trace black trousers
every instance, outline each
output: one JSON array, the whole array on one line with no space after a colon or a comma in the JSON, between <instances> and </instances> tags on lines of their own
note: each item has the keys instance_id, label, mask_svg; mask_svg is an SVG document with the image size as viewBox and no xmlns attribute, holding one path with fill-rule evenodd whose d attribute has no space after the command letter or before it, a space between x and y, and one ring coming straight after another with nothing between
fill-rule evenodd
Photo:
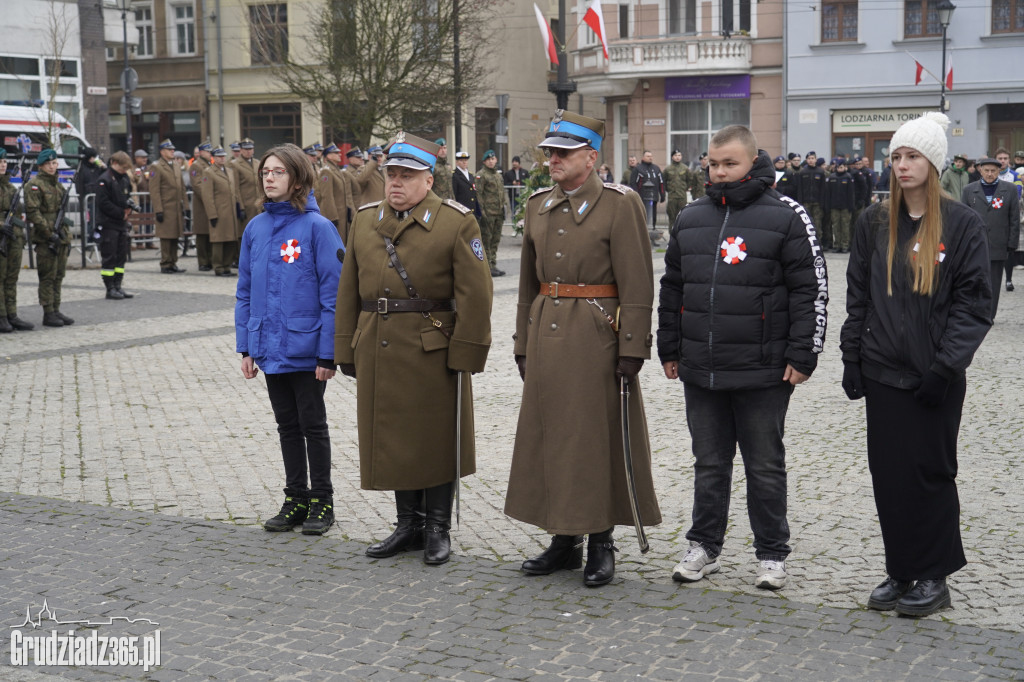
<instances>
[{"instance_id":1,"label":"black trousers","mask_svg":"<svg viewBox=\"0 0 1024 682\"><path fill-rule=\"evenodd\" d=\"M333 496L331 480L331 449L324 397L327 382L317 380L313 371L265 374L271 404L278 427L286 478L286 494L308 491L309 498Z\"/></svg>"},{"instance_id":2,"label":"black trousers","mask_svg":"<svg viewBox=\"0 0 1024 682\"><path fill-rule=\"evenodd\" d=\"M992 290L992 299L991 316L993 320L995 319L1001 291L1004 285L1003 278L1005 263L1003 260L994 261L990 261L990 274Z\"/></svg>"},{"instance_id":3,"label":"black trousers","mask_svg":"<svg viewBox=\"0 0 1024 682\"><path fill-rule=\"evenodd\" d=\"M957 439L967 383L963 377L952 383L942 404L934 408L924 407L914 396L912 390L894 388L865 378L868 460L885 551L887 572L891 577L902 580L943 579L966 565L959 524L960 508L956 483L957 467Z\"/></svg>"},{"instance_id":4,"label":"black trousers","mask_svg":"<svg viewBox=\"0 0 1024 682\"><path fill-rule=\"evenodd\" d=\"M105 227L101 232L100 243L100 251L102 259L101 266L101 276L106 277L112 277L117 274L123 275L130 245L130 236L127 230L109 227Z\"/></svg>"},{"instance_id":5,"label":"black trousers","mask_svg":"<svg viewBox=\"0 0 1024 682\"><path fill-rule=\"evenodd\" d=\"M1009 252L1008 258L1005 263L1005 274L1007 282L1012 282L1012 274L1013 270L1016 265L1024 265L1024 252L1020 251Z\"/></svg>"}]
</instances>

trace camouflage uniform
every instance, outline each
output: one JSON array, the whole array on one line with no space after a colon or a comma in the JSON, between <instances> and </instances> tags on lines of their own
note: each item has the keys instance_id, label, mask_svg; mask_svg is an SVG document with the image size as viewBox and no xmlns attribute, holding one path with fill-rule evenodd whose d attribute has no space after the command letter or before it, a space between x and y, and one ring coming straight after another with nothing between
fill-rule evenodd
<instances>
[{"instance_id":1,"label":"camouflage uniform","mask_svg":"<svg viewBox=\"0 0 1024 682\"><path fill-rule=\"evenodd\" d=\"M13 237L7 237L7 256L0 256L0 317L8 318L17 316L16 291L17 281L20 273L25 241L24 223L20 226L16 224L12 225ZM0 177L0 221L6 220L8 211L18 189L11 183L9 174L5 174ZM15 219L20 218L21 210L21 204L15 210L14 215Z\"/></svg>"},{"instance_id":2,"label":"camouflage uniform","mask_svg":"<svg viewBox=\"0 0 1024 682\"><path fill-rule=\"evenodd\" d=\"M707 178L705 169L698 165L698 167L690 172L690 183L688 187L690 193L691 201L706 196L705 185Z\"/></svg>"},{"instance_id":3,"label":"camouflage uniform","mask_svg":"<svg viewBox=\"0 0 1024 682\"><path fill-rule=\"evenodd\" d=\"M496 255L501 236L501 231L504 220L504 188L502 176L496 169L484 166L477 171L476 176L477 200L481 211L480 224L483 244L487 257L488 262L492 270L496 268Z\"/></svg>"},{"instance_id":4,"label":"camouflage uniform","mask_svg":"<svg viewBox=\"0 0 1024 682\"><path fill-rule=\"evenodd\" d=\"M452 171L448 165L446 159L438 158L435 165L434 174L434 182L432 191L443 200L447 199L454 200L454 195L452 185Z\"/></svg>"},{"instance_id":5,"label":"camouflage uniform","mask_svg":"<svg viewBox=\"0 0 1024 682\"><path fill-rule=\"evenodd\" d=\"M670 227L675 223L676 214L687 204L687 191L692 181L690 177L690 170L683 164L672 161L663 172L663 176L666 187L668 199L667 206L667 214Z\"/></svg>"},{"instance_id":6,"label":"camouflage uniform","mask_svg":"<svg viewBox=\"0 0 1024 682\"><path fill-rule=\"evenodd\" d=\"M25 192L25 202L26 214L32 225L31 239L35 246L39 284L38 291L39 302L46 314L59 312L61 300L61 288L65 273L70 247L70 233L66 225L62 227L60 246L55 254L50 248L50 240L63 197L66 190L60 186L57 176L40 172L28 182Z\"/></svg>"}]
</instances>

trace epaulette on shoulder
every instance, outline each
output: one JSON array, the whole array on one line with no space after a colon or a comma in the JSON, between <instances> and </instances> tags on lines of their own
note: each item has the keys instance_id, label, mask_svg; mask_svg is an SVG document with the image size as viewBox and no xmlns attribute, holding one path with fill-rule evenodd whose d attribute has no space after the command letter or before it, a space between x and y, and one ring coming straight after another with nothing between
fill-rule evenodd
<instances>
[{"instance_id":1,"label":"epaulette on shoulder","mask_svg":"<svg viewBox=\"0 0 1024 682\"><path fill-rule=\"evenodd\" d=\"M458 211L464 215L470 212L469 208L451 199L444 199L443 204L448 206Z\"/></svg>"},{"instance_id":2,"label":"epaulette on shoulder","mask_svg":"<svg viewBox=\"0 0 1024 682\"><path fill-rule=\"evenodd\" d=\"M603 183L605 188L611 189L616 191L624 195L635 190L625 185L618 183Z\"/></svg>"},{"instance_id":3,"label":"epaulette on shoulder","mask_svg":"<svg viewBox=\"0 0 1024 682\"><path fill-rule=\"evenodd\" d=\"M547 192L555 190L553 185L548 187L543 187L536 190L532 193L529 198L533 198Z\"/></svg>"},{"instance_id":4,"label":"epaulette on shoulder","mask_svg":"<svg viewBox=\"0 0 1024 682\"><path fill-rule=\"evenodd\" d=\"M383 200L378 200L380 201L370 202L365 204L359 207L359 211L370 208L374 208L381 204Z\"/></svg>"}]
</instances>

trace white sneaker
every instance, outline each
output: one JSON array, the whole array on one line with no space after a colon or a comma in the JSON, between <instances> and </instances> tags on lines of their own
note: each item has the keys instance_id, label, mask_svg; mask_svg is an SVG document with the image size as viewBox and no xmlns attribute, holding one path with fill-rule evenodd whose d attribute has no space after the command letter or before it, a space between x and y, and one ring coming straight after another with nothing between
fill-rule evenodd
<instances>
[{"instance_id":1,"label":"white sneaker","mask_svg":"<svg viewBox=\"0 0 1024 682\"><path fill-rule=\"evenodd\" d=\"M787 574L785 568L785 561L765 560L761 560L759 566L759 573L755 583L756 587L763 589L777 590L781 588L786 584L787 578Z\"/></svg>"},{"instance_id":2,"label":"white sneaker","mask_svg":"<svg viewBox=\"0 0 1024 682\"><path fill-rule=\"evenodd\" d=\"M710 574L720 571L720 565L717 560L710 558L704 548L699 543L693 543L682 560L673 570L673 580L680 582L695 582Z\"/></svg>"}]
</instances>

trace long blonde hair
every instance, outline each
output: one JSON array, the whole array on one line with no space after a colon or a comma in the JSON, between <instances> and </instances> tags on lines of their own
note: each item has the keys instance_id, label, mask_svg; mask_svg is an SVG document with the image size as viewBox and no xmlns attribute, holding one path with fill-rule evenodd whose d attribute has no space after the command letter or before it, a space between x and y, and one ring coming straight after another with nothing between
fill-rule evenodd
<instances>
[{"instance_id":1,"label":"long blonde hair","mask_svg":"<svg viewBox=\"0 0 1024 682\"><path fill-rule=\"evenodd\" d=\"M950 197L941 188L938 172L932 172L928 174L925 187L926 193L926 203L925 212L920 221L914 240L918 247L917 251L909 250L906 255L908 265L913 275L912 291L921 295L932 295L937 284L937 274L942 230L941 199ZM897 251L898 235L899 213L904 204L903 191L895 172L890 175L890 194L891 198L888 202L889 232L887 263L887 293L892 296L892 275L894 258Z\"/></svg>"}]
</instances>

